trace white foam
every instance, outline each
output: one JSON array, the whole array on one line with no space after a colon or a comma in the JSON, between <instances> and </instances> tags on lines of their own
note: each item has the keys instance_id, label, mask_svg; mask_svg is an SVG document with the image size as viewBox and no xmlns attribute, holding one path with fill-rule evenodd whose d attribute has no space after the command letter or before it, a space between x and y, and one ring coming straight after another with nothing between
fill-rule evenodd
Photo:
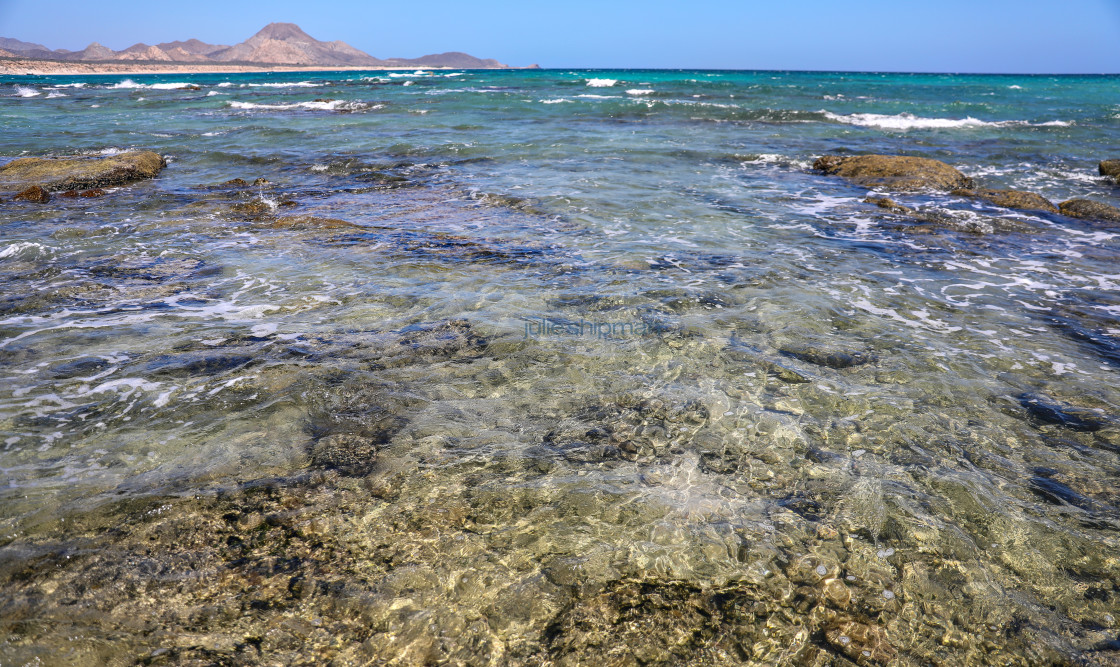
<instances>
[{"instance_id":1,"label":"white foam","mask_svg":"<svg viewBox=\"0 0 1120 667\"><path fill-rule=\"evenodd\" d=\"M588 87L613 87L617 82L617 80L604 78L594 78L585 80Z\"/></svg>"},{"instance_id":2,"label":"white foam","mask_svg":"<svg viewBox=\"0 0 1120 667\"><path fill-rule=\"evenodd\" d=\"M234 85L232 84L234 83L226 81L228 82L224 82L217 84L217 87L223 87L221 88L230 87Z\"/></svg>"},{"instance_id":3,"label":"white foam","mask_svg":"<svg viewBox=\"0 0 1120 667\"><path fill-rule=\"evenodd\" d=\"M1073 125L1073 121L1063 121L1059 120L1037 123L1020 120L996 121L985 121L970 117L958 119L919 117L909 113L891 115L864 113L840 115L822 109L822 112L827 118L836 122L860 126L899 130L920 129L946 129L988 127L1031 126L1041 127L1050 126L1067 127Z\"/></svg>"},{"instance_id":4,"label":"white foam","mask_svg":"<svg viewBox=\"0 0 1120 667\"><path fill-rule=\"evenodd\" d=\"M1022 88L1021 86L1017 85L1012 85L1008 87L1008 88L1012 90L1021 90Z\"/></svg>"},{"instance_id":5,"label":"white foam","mask_svg":"<svg viewBox=\"0 0 1120 667\"><path fill-rule=\"evenodd\" d=\"M59 84L53 88L83 88L88 84L84 83L71 83L69 84Z\"/></svg>"},{"instance_id":6,"label":"white foam","mask_svg":"<svg viewBox=\"0 0 1120 667\"><path fill-rule=\"evenodd\" d=\"M222 93L215 91L210 91L207 93L207 97L211 96L226 95L228 94L226 93Z\"/></svg>"},{"instance_id":7,"label":"white foam","mask_svg":"<svg viewBox=\"0 0 1120 667\"><path fill-rule=\"evenodd\" d=\"M413 85L414 82L412 80L408 80L403 83L404 86L408 86Z\"/></svg>"},{"instance_id":8,"label":"white foam","mask_svg":"<svg viewBox=\"0 0 1120 667\"><path fill-rule=\"evenodd\" d=\"M47 95L47 99L69 97L65 94L57 91L52 91Z\"/></svg>"},{"instance_id":9,"label":"white foam","mask_svg":"<svg viewBox=\"0 0 1120 667\"><path fill-rule=\"evenodd\" d=\"M36 89L31 87L14 85L15 96L26 98L38 96L41 93Z\"/></svg>"},{"instance_id":10,"label":"white foam","mask_svg":"<svg viewBox=\"0 0 1120 667\"><path fill-rule=\"evenodd\" d=\"M326 111L360 111L384 108L384 105L345 100L333 100L328 102L314 101L285 104L261 104L238 101L231 101L227 103L234 109L249 110L283 110L304 109Z\"/></svg>"},{"instance_id":11,"label":"white foam","mask_svg":"<svg viewBox=\"0 0 1120 667\"><path fill-rule=\"evenodd\" d=\"M318 84L306 81L302 81L298 82L268 83L251 83L247 85L250 87L272 87L276 88L299 87L316 87L321 84Z\"/></svg>"},{"instance_id":12,"label":"white foam","mask_svg":"<svg viewBox=\"0 0 1120 667\"><path fill-rule=\"evenodd\" d=\"M539 100L540 103L547 104L570 103L573 101L568 99L562 98L556 98L558 99Z\"/></svg>"},{"instance_id":13,"label":"white foam","mask_svg":"<svg viewBox=\"0 0 1120 667\"><path fill-rule=\"evenodd\" d=\"M28 256L38 256L38 255L51 252L49 248L38 243L28 242L17 242L9 245L0 250L0 259L5 259L19 255Z\"/></svg>"},{"instance_id":14,"label":"white foam","mask_svg":"<svg viewBox=\"0 0 1120 667\"><path fill-rule=\"evenodd\" d=\"M653 94L655 91L652 89L629 89L625 92L630 95L646 95Z\"/></svg>"}]
</instances>

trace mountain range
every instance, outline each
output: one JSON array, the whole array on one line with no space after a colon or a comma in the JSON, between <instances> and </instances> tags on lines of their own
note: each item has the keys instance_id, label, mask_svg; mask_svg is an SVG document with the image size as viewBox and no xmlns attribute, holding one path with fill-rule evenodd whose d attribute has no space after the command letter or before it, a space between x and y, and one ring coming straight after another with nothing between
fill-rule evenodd
<instances>
[{"instance_id":1,"label":"mountain range","mask_svg":"<svg viewBox=\"0 0 1120 667\"><path fill-rule=\"evenodd\" d=\"M115 51L95 42L80 51L61 49L53 50L41 44L0 37L0 56L44 60L90 62L199 63L214 64L299 65L394 67L504 68L509 67L493 59L482 59L460 52L428 55L413 59L392 58L382 59L376 58L342 41L319 42L293 23L271 23L247 40L232 46L210 44L194 39L149 45L141 42L120 51Z\"/></svg>"}]
</instances>

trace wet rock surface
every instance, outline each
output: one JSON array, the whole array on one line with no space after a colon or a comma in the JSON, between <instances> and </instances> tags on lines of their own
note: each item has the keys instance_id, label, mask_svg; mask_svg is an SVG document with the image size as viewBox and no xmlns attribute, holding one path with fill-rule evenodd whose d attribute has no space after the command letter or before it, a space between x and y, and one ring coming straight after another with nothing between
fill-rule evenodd
<instances>
[{"instance_id":1,"label":"wet rock surface","mask_svg":"<svg viewBox=\"0 0 1120 667\"><path fill-rule=\"evenodd\" d=\"M27 184L37 184L51 191L64 190L84 190L124 185L140 180L154 178L166 165L166 161L159 154L149 151L121 153L105 157L29 158L18 158L0 168L0 187L16 187Z\"/></svg>"},{"instance_id":2,"label":"wet rock surface","mask_svg":"<svg viewBox=\"0 0 1120 667\"><path fill-rule=\"evenodd\" d=\"M972 180L950 165L933 159L917 157L881 155L839 156L829 155L817 159L812 167L827 174L840 177L860 186L897 191L909 191L927 189L948 191L972 187Z\"/></svg>"},{"instance_id":3,"label":"wet rock surface","mask_svg":"<svg viewBox=\"0 0 1120 667\"><path fill-rule=\"evenodd\" d=\"M1099 165L1099 175L1111 177L1115 180L1117 184L1120 184L1120 160L1102 160Z\"/></svg>"},{"instance_id":4,"label":"wet rock surface","mask_svg":"<svg viewBox=\"0 0 1120 667\"><path fill-rule=\"evenodd\" d=\"M1072 199L1059 204L1060 213L1071 217L1102 222L1120 222L1120 209L1104 203L1082 199Z\"/></svg>"},{"instance_id":5,"label":"wet rock surface","mask_svg":"<svg viewBox=\"0 0 1120 667\"><path fill-rule=\"evenodd\" d=\"M981 199L1005 208L1028 210L1037 210L1057 213L1058 209L1053 203L1040 195L1030 192L981 188L953 190L950 194L977 199Z\"/></svg>"},{"instance_id":6,"label":"wet rock surface","mask_svg":"<svg viewBox=\"0 0 1120 667\"><path fill-rule=\"evenodd\" d=\"M34 203L48 203L50 200L50 194L41 186L35 185L21 191L12 197L13 201L22 201Z\"/></svg>"}]
</instances>

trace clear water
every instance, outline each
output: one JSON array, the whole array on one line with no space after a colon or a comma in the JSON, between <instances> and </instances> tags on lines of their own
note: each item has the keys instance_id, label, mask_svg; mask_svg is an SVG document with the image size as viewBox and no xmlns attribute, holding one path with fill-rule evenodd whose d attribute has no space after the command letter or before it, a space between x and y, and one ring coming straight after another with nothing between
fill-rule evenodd
<instances>
[{"instance_id":1,"label":"clear water","mask_svg":"<svg viewBox=\"0 0 1120 667\"><path fill-rule=\"evenodd\" d=\"M1036 191L1056 202L1076 197L1118 204L1120 190L1095 172L1120 139L1120 78L657 71L466 71L10 78L0 80L0 156L159 150L170 164L160 177L95 198L0 204L0 620L3 664L314 662L498 664L727 664L819 661L1024 664L1116 661L1120 591L1120 388L1120 230L1056 215L1011 211L945 194L890 195L904 205L941 214L944 224L921 224L862 202L869 191L811 172L813 158L836 151L916 154L948 161L986 186ZM270 181L250 188L213 187L232 178Z\"/></svg>"}]
</instances>

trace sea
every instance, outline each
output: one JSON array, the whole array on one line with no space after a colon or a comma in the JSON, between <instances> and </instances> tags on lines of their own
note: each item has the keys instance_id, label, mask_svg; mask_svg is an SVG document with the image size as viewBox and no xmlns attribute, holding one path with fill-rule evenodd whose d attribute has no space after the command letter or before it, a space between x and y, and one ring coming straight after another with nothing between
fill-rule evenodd
<instances>
[{"instance_id":1,"label":"sea","mask_svg":"<svg viewBox=\"0 0 1120 667\"><path fill-rule=\"evenodd\" d=\"M0 159L154 150L168 161L159 176L89 197L0 204L0 664L730 665L735 664L1116 664L1120 645L1120 226L937 192L872 190L812 169L820 155L913 155L947 162L983 186L1120 205L1120 185L1098 174L1098 161L1120 158L1120 77L734 71L545 69L0 77ZM887 196L909 211L866 202Z\"/></svg>"}]
</instances>

